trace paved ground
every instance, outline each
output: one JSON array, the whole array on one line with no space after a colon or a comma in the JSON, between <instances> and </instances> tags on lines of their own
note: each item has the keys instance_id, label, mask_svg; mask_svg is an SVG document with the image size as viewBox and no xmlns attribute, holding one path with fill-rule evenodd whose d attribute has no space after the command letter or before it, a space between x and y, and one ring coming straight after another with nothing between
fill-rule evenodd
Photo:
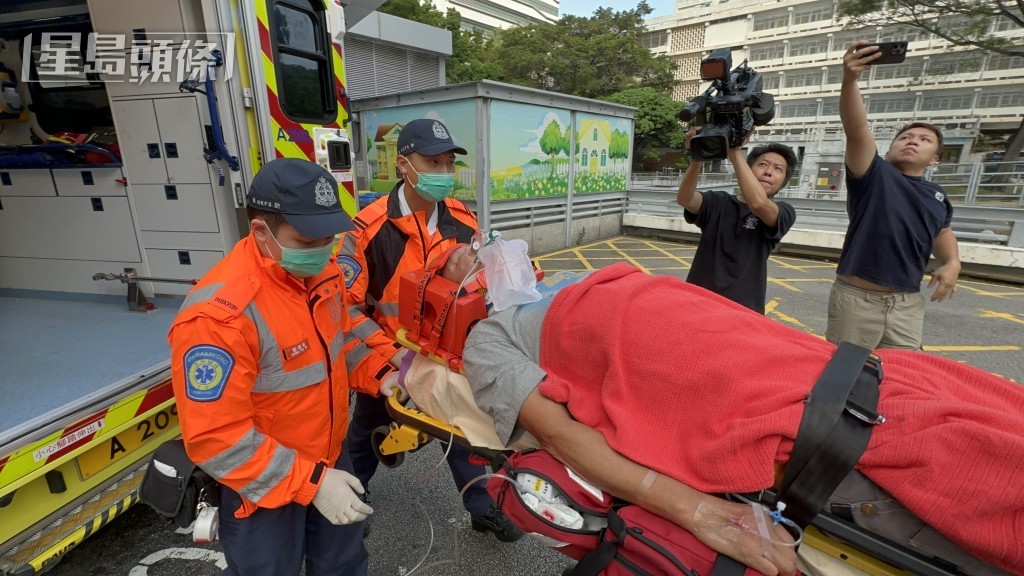
<instances>
[{"instance_id":1,"label":"paved ground","mask_svg":"<svg viewBox=\"0 0 1024 576\"><path fill-rule=\"evenodd\" d=\"M427 552L433 529L433 546L418 574L462 576L501 574L512 576L558 575L569 563L562 556L528 540L505 545L470 530L468 516L463 512L446 466L424 478L443 455L435 444L407 457L404 465L394 470L382 469L370 484L376 510L367 544L371 557L371 576L408 575ZM928 351L966 362L1024 383L1024 287L963 279L955 300L926 305L925 347ZM177 575L200 576L218 574L219 548L194 546L189 537L175 532L144 506L137 506L80 546L51 572L56 576L144 575L165 576ZM770 261L768 316L819 336L825 332L827 293L834 276L835 263L779 256ZM571 269L580 270L626 260L655 273L685 277L694 252L694 245L620 237L539 257L537 262L547 270Z\"/></svg>"}]
</instances>

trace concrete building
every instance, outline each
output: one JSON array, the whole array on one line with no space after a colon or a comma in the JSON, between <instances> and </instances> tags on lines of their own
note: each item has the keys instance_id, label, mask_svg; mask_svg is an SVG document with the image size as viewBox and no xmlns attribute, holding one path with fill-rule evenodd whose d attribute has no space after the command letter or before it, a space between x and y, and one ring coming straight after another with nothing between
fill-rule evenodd
<instances>
[{"instance_id":1,"label":"concrete building","mask_svg":"<svg viewBox=\"0 0 1024 576\"><path fill-rule=\"evenodd\" d=\"M433 0L433 4L442 12L446 12L448 8L453 8L461 14L464 29L488 31L498 28L507 28L545 22L552 23L558 20L560 0Z\"/></svg>"},{"instance_id":2,"label":"concrete building","mask_svg":"<svg viewBox=\"0 0 1024 576\"><path fill-rule=\"evenodd\" d=\"M979 156L975 151L978 134L1005 135L1015 131L1024 113L1024 58L1003 56L952 47L946 41L909 26L890 23L858 30L845 29L836 16L833 0L783 0L767 4L759 0L678 0L675 15L650 20L644 42L654 53L667 55L679 64L674 98L685 102L708 86L699 80L699 61L711 49L732 47L734 67L745 59L764 76L764 90L776 95L775 121L759 129L756 141L776 140L793 146L802 160L799 189L824 191L842 189L843 141L838 109L843 53L852 40L909 41L909 55L903 64L876 66L863 74L860 85L881 153L887 149L896 128L910 121L926 121L942 127L946 143L941 161L946 164L975 161ZM1024 44L1024 29L1007 19L993 22L993 31Z\"/></svg>"}]
</instances>

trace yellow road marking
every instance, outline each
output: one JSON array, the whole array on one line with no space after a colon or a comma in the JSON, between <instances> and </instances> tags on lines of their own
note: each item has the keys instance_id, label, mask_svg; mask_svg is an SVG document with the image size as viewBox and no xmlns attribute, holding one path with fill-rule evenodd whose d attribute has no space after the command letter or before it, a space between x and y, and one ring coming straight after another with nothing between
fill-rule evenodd
<instances>
[{"instance_id":1,"label":"yellow road marking","mask_svg":"<svg viewBox=\"0 0 1024 576\"><path fill-rule=\"evenodd\" d=\"M1024 319L1018 318L1013 313L1005 313L982 309L979 309L981 318L997 318L1006 320L1017 323L1024 324Z\"/></svg>"},{"instance_id":2,"label":"yellow road marking","mask_svg":"<svg viewBox=\"0 0 1024 576\"><path fill-rule=\"evenodd\" d=\"M646 273L650 274L650 270L641 264L633 258L627 253L623 250L619 248L614 244L613 240L609 240L608 244L611 249L622 255L623 259L629 262L638 268Z\"/></svg>"},{"instance_id":3,"label":"yellow road marking","mask_svg":"<svg viewBox=\"0 0 1024 576\"><path fill-rule=\"evenodd\" d=\"M930 352L977 352L1000 351L1017 351L1021 350L1021 346L1009 345L985 346L937 346L925 345L923 350Z\"/></svg>"},{"instance_id":4,"label":"yellow road marking","mask_svg":"<svg viewBox=\"0 0 1024 576\"><path fill-rule=\"evenodd\" d=\"M672 259L684 265L685 268L690 268L691 264L680 257L670 253L668 251L658 247L656 247L650 242L644 242L656 250L660 252L665 255L665 257Z\"/></svg>"},{"instance_id":5,"label":"yellow road marking","mask_svg":"<svg viewBox=\"0 0 1024 576\"><path fill-rule=\"evenodd\" d=\"M587 270L592 270L594 269L586 257L584 257L581 251L577 249L573 252L576 256L584 265Z\"/></svg>"},{"instance_id":6,"label":"yellow road marking","mask_svg":"<svg viewBox=\"0 0 1024 576\"><path fill-rule=\"evenodd\" d=\"M793 286L788 283L789 281L787 278L786 280L780 279L771 278L767 279L774 284L781 286L792 292L802 292L802 290Z\"/></svg>"},{"instance_id":7,"label":"yellow road marking","mask_svg":"<svg viewBox=\"0 0 1024 576\"><path fill-rule=\"evenodd\" d=\"M778 306L780 302L779 298L773 298L772 300L766 303L765 314L773 316L777 318L781 321L792 325L801 329L810 334L822 338L814 333L813 329L807 326L798 320L778 310Z\"/></svg>"}]
</instances>

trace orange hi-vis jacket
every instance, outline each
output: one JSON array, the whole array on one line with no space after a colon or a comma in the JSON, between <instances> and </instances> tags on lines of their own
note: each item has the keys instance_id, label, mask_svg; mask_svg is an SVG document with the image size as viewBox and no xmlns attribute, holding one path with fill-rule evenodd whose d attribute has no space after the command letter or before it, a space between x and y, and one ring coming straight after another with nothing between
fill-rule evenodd
<instances>
[{"instance_id":1,"label":"orange hi-vis jacket","mask_svg":"<svg viewBox=\"0 0 1024 576\"><path fill-rule=\"evenodd\" d=\"M475 216L461 201L450 199L438 203L435 209L438 213L437 229L433 235L429 235L424 211L403 216L398 195L404 192L400 181L387 196L380 198L359 212L354 219L356 230L345 233L337 259L344 274L347 291L346 301L352 322L352 334L360 343L345 354L351 377L365 387L363 378L370 377L377 382L392 370L389 361L398 347L394 339L398 331L399 279L404 273L421 268L456 243L469 243L478 226Z\"/></svg>"},{"instance_id":2,"label":"orange hi-vis jacket","mask_svg":"<svg viewBox=\"0 0 1024 576\"><path fill-rule=\"evenodd\" d=\"M206 275L188 295L170 330L172 381L186 452L204 471L243 496L243 506L234 514L245 518L258 507L275 508L291 503L309 505L322 479L324 466L331 466L339 456L348 425L349 391L348 371L344 362L344 349L357 344L346 336L350 321L345 311L343 278L333 263L317 276L303 280L288 274L272 259L262 256L251 233Z\"/></svg>"}]
</instances>

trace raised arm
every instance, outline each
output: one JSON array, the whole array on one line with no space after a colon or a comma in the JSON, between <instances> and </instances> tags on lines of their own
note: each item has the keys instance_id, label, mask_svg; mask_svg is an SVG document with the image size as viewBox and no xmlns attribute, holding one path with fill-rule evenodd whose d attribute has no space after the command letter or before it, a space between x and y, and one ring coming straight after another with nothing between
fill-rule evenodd
<instances>
[{"instance_id":1,"label":"raised arm","mask_svg":"<svg viewBox=\"0 0 1024 576\"><path fill-rule=\"evenodd\" d=\"M728 157L734 168L741 193L745 202L750 209L763 223L771 228L777 228L779 212L779 206L769 198L763 186L745 159L740 148L736 147L729 150Z\"/></svg>"},{"instance_id":2,"label":"raised arm","mask_svg":"<svg viewBox=\"0 0 1024 576\"><path fill-rule=\"evenodd\" d=\"M856 178L862 177L870 167L877 153L876 144L868 122L867 115L858 85L859 76L870 67L870 63L882 55L876 46L866 47L869 42L861 40L852 43L844 54L843 63L843 77L840 98L840 116L846 137L846 151L845 162L850 175Z\"/></svg>"},{"instance_id":3,"label":"raised arm","mask_svg":"<svg viewBox=\"0 0 1024 576\"><path fill-rule=\"evenodd\" d=\"M694 214L698 214L702 205L702 195L696 189L703 162L692 160L679 186L677 197L677 203L688 211ZM689 149L690 140L699 130L699 128L693 128L687 133L685 142L686 148Z\"/></svg>"},{"instance_id":4,"label":"raised arm","mask_svg":"<svg viewBox=\"0 0 1024 576\"><path fill-rule=\"evenodd\" d=\"M658 474L650 486L642 487L649 470L614 451L599 432L574 420L563 406L544 397L536 388L527 398L519 413L518 423L538 439L543 448L564 464L601 489L617 497L638 505L673 522L692 533L707 546L769 576L795 574L796 554L792 548L774 546L770 553L766 552L758 534L742 529L740 525L755 526L750 506L730 502L695 490L669 477ZM792 540L781 527L775 527L774 538Z\"/></svg>"}]
</instances>

